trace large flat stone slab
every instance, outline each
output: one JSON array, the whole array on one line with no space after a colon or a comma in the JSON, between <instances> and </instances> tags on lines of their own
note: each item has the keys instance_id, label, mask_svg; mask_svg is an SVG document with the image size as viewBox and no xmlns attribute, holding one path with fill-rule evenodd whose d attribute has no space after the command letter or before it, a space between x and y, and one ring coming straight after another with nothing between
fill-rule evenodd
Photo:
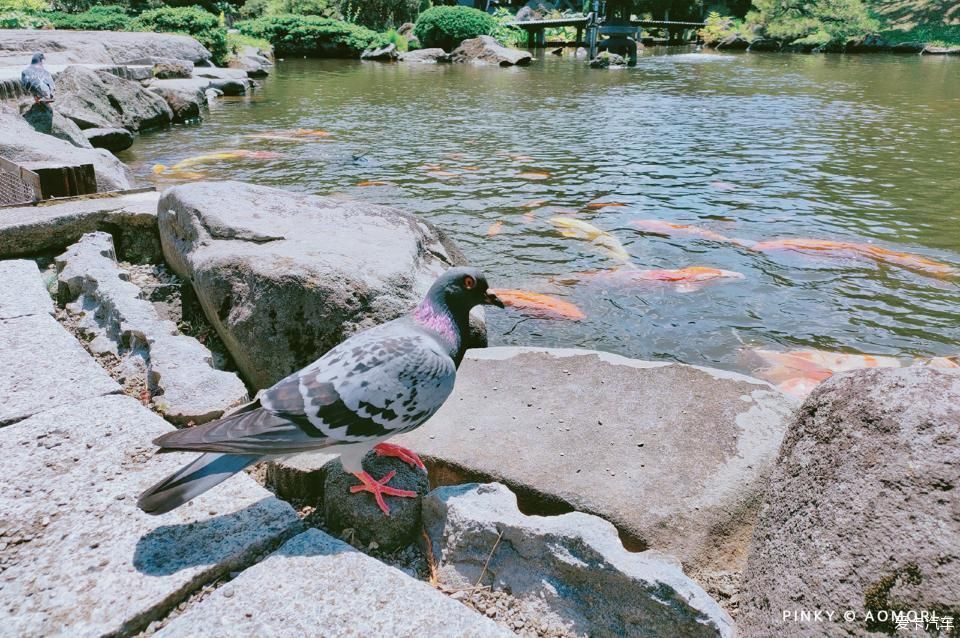
<instances>
[{"instance_id":1,"label":"large flat stone slab","mask_svg":"<svg viewBox=\"0 0 960 638\"><path fill-rule=\"evenodd\" d=\"M208 60L212 54L191 36L142 32L110 32L108 38L100 31L37 30L8 29L0 31L0 66L25 66L34 52L44 52L48 63L52 65L76 63L122 64L152 57L184 59L196 63Z\"/></svg>"},{"instance_id":2,"label":"large flat stone slab","mask_svg":"<svg viewBox=\"0 0 960 638\"><path fill-rule=\"evenodd\" d=\"M40 271L36 263L28 260L7 260L0 262L0 319L8 319L28 315L53 314L53 302L44 285Z\"/></svg>"},{"instance_id":3,"label":"large flat stone slab","mask_svg":"<svg viewBox=\"0 0 960 638\"><path fill-rule=\"evenodd\" d=\"M40 254L56 254L77 241L86 233L103 230L113 235L118 254L121 259L138 262L147 261L153 263L162 261L156 218L156 212L159 193L149 190L119 196L86 198L3 209L0 215L0 258L6 258Z\"/></svg>"},{"instance_id":4,"label":"large flat stone slab","mask_svg":"<svg viewBox=\"0 0 960 638\"><path fill-rule=\"evenodd\" d=\"M85 399L120 392L121 388L64 328L49 313L0 319L0 426L8 425L55 406L71 405Z\"/></svg>"},{"instance_id":5,"label":"large flat stone slab","mask_svg":"<svg viewBox=\"0 0 960 638\"><path fill-rule=\"evenodd\" d=\"M4 636L91 636L136 634L203 584L246 565L300 524L294 511L242 473L181 508L161 517L148 516L135 507L138 493L184 463L186 454L153 456L150 440L173 428L129 396L112 396L77 402L38 415L0 431L0 446L4 451L6 471L0 475L0 623Z\"/></svg>"},{"instance_id":6,"label":"large flat stone slab","mask_svg":"<svg viewBox=\"0 0 960 638\"><path fill-rule=\"evenodd\" d=\"M310 636L352 637L427 636L434 638L505 638L515 636L491 621L442 594L428 585L357 551L348 545L313 528L293 538L266 559L247 570L175 619L154 635L160 638L191 638L200 633L210 638L265 636L276 638Z\"/></svg>"}]
</instances>

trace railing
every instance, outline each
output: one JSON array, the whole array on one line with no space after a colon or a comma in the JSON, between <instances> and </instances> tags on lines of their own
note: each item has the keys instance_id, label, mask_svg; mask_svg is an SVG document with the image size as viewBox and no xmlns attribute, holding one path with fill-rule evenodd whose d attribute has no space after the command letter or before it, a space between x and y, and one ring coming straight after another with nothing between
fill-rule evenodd
<instances>
[{"instance_id":1,"label":"railing","mask_svg":"<svg viewBox=\"0 0 960 638\"><path fill-rule=\"evenodd\" d=\"M69 197L97 193L97 188L95 170L92 164L67 165L53 162L28 162L18 163L0 156L0 206L31 203L56 197Z\"/></svg>"}]
</instances>

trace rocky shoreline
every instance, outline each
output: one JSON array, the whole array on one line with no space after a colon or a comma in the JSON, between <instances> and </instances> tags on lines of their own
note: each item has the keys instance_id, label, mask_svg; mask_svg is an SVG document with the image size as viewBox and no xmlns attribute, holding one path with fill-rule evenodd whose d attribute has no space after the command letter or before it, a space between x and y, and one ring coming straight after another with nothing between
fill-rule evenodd
<instances>
[{"instance_id":1,"label":"rocky shoreline","mask_svg":"<svg viewBox=\"0 0 960 638\"><path fill-rule=\"evenodd\" d=\"M192 636L201 625L209 635L633 636L810 636L810 627L781 613L795 608L855 610L854 622L838 617L816 628L821 635L875 635L880 611L925 610L960 618L957 570L956 470L960 465L960 373L919 368L835 374L800 406L764 381L719 370L631 359L587 350L489 347L479 314L453 396L428 424L398 441L422 453L430 477L394 459L367 459L420 497L396 502L387 520L370 500L347 495L339 461L321 453L274 462L241 475L163 517L148 517L135 506L136 494L181 464L183 454L156 455L150 441L167 431L214 419L348 336L408 311L437 274L466 260L452 239L427 221L395 209L234 182L196 182L163 191L136 190L129 170L88 132L108 128L129 133L199 115L217 90L251 90L250 70L212 68L191 38L142 34L144 41L113 48L79 34L50 54L59 94L48 133L25 121L17 93L0 112L0 155L13 163L92 164L99 195L0 208L0 438L10 469L0 479L0 620L13 635ZM42 41L21 39L25 51Z\"/></svg>"}]
</instances>

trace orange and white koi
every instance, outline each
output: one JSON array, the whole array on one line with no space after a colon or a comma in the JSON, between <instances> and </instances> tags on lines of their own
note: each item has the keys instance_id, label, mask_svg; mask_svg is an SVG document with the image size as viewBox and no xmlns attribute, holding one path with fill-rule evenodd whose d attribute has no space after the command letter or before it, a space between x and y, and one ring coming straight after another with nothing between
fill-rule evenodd
<instances>
[{"instance_id":1,"label":"orange and white koi","mask_svg":"<svg viewBox=\"0 0 960 638\"><path fill-rule=\"evenodd\" d=\"M508 306L515 308L525 314L545 318L573 320L580 320L586 317L585 313L574 304L550 295L528 291L508 289L493 289L492 292Z\"/></svg>"},{"instance_id":2,"label":"orange and white koi","mask_svg":"<svg viewBox=\"0 0 960 638\"><path fill-rule=\"evenodd\" d=\"M762 252L793 251L810 254L827 254L835 256L846 256L863 257L936 276L953 276L958 274L957 269L946 264L918 255L893 250L874 245L843 241L794 238L758 242L754 243L740 242L753 250Z\"/></svg>"},{"instance_id":3,"label":"orange and white koi","mask_svg":"<svg viewBox=\"0 0 960 638\"><path fill-rule=\"evenodd\" d=\"M168 167L162 164L156 164L153 168L153 172L158 174L168 172L176 172L200 164L205 164L224 161L229 161L241 159L275 159L283 156L281 154L269 151L254 151L241 149L197 156L188 158Z\"/></svg>"},{"instance_id":4,"label":"orange and white koi","mask_svg":"<svg viewBox=\"0 0 960 638\"><path fill-rule=\"evenodd\" d=\"M679 236L701 238L721 242L729 242L736 241L710 230L693 225L679 224L658 220L634 220L629 223L635 227L644 232L664 235L669 236Z\"/></svg>"},{"instance_id":5,"label":"orange and white koi","mask_svg":"<svg viewBox=\"0 0 960 638\"><path fill-rule=\"evenodd\" d=\"M486 237L493 237L501 233L503 228L503 221L496 221L489 226L486 233Z\"/></svg>"}]
</instances>

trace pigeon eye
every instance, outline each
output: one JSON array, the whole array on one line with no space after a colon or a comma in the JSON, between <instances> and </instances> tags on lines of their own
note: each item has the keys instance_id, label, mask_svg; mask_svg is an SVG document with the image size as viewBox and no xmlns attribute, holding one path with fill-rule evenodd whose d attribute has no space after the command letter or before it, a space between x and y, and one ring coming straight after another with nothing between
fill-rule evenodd
<instances>
[{"instance_id":1,"label":"pigeon eye","mask_svg":"<svg viewBox=\"0 0 960 638\"><path fill-rule=\"evenodd\" d=\"M476 286L476 282L475 278L469 275L466 275L463 280L463 286L468 290L472 289Z\"/></svg>"}]
</instances>

